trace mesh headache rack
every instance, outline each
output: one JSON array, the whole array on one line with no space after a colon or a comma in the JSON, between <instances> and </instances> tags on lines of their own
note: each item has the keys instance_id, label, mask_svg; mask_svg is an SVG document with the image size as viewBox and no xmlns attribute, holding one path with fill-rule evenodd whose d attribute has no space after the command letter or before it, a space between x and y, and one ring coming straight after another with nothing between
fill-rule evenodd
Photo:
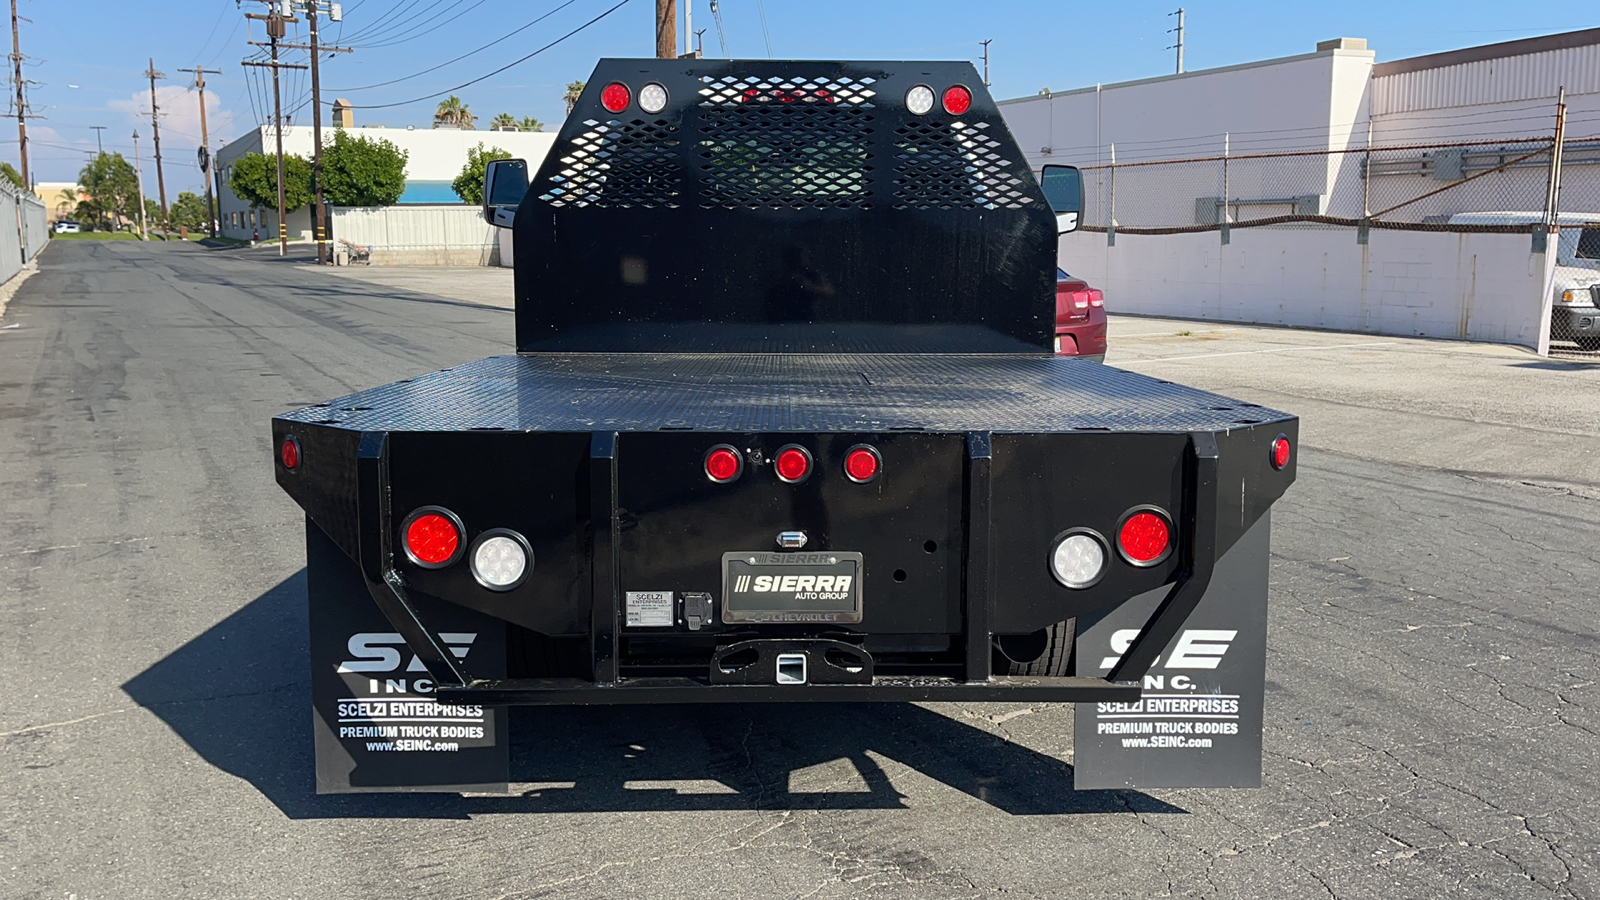
<instances>
[{"instance_id":1,"label":"mesh headache rack","mask_svg":"<svg viewBox=\"0 0 1600 900\"><path fill-rule=\"evenodd\" d=\"M602 60L531 185L516 222L519 350L738 350L705 326L789 323L796 351L868 351L858 326L901 331L890 343L904 348L907 328L925 327L919 346L931 352L970 352L976 347L1038 353L1049 346L1053 319L1055 224L1028 165L970 64L671 60Z\"/></svg>"}]
</instances>

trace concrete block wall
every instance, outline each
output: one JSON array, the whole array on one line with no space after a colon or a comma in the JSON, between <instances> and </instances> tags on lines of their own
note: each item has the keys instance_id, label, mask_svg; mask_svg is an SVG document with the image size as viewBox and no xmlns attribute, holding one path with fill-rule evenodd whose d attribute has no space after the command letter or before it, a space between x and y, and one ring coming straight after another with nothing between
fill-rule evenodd
<instances>
[{"instance_id":1,"label":"concrete block wall","mask_svg":"<svg viewBox=\"0 0 1600 900\"><path fill-rule=\"evenodd\" d=\"M1115 246L1108 246L1104 233L1076 233L1060 239L1060 266L1105 291L1107 309L1117 312L1232 322L1325 328L1345 331L1476 340L1520 345L1546 352L1553 257L1532 253L1530 235L1474 234L1373 230L1366 245L1357 244L1352 228L1236 228L1225 246L1216 232L1153 236L1117 234Z\"/></svg>"}]
</instances>

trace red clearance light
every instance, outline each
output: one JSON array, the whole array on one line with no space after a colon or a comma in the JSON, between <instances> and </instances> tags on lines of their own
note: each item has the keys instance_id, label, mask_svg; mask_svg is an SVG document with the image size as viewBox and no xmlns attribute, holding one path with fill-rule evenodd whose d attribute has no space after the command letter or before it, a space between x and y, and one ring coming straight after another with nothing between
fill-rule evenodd
<instances>
[{"instance_id":1,"label":"red clearance light","mask_svg":"<svg viewBox=\"0 0 1600 900\"><path fill-rule=\"evenodd\" d=\"M1164 515L1151 511L1145 510L1134 513L1124 521L1119 533L1119 548L1127 561L1137 566L1155 565L1167 556L1171 546L1170 526Z\"/></svg>"},{"instance_id":2,"label":"red clearance light","mask_svg":"<svg viewBox=\"0 0 1600 900\"><path fill-rule=\"evenodd\" d=\"M1272 443L1271 454L1271 460L1274 467L1279 470L1284 469L1290 461L1291 453L1291 445L1287 438L1281 435Z\"/></svg>"},{"instance_id":3,"label":"red clearance light","mask_svg":"<svg viewBox=\"0 0 1600 900\"><path fill-rule=\"evenodd\" d=\"M296 469L300 460L300 450L298 440L292 436L286 436L279 447L279 458L284 467L291 470Z\"/></svg>"},{"instance_id":4,"label":"red clearance light","mask_svg":"<svg viewBox=\"0 0 1600 900\"><path fill-rule=\"evenodd\" d=\"M774 460L774 468L779 479L788 483L799 483L809 476L812 465L812 457L809 451L798 445L790 445L780 448Z\"/></svg>"},{"instance_id":5,"label":"red clearance light","mask_svg":"<svg viewBox=\"0 0 1600 900\"><path fill-rule=\"evenodd\" d=\"M948 114L959 115L965 112L970 108L972 101L971 92L963 86L958 85L947 88L943 95L943 107Z\"/></svg>"},{"instance_id":6,"label":"red clearance light","mask_svg":"<svg viewBox=\"0 0 1600 900\"><path fill-rule=\"evenodd\" d=\"M611 83L604 88L601 95L601 101L604 108L613 113L619 113L626 109L631 99L631 94L628 88L620 83Z\"/></svg>"},{"instance_id":7,"label":"red clearance light","mask_svg":"<svg viewBox=\"0 0 1600 900\"><path fill-rule=\"evenodd\" d=\"M453 514L438 507L423 507L410 515L403 527L405 551L413 562L425 568L442 568L456 561L460 554L462 546L461 528Z\"/></svg>"},{"instance_id":8,"label":"red clearance light","mask_svg":"<svg viewBox=\"0 0 1600 900\"><path fill-rule=\"evenodd\" d=\"M738 478L742 471L742 457L735 448L728 445L718 445L709 451L703 463L707 477L713 482L722 484L731 482Z\"/></svg>"},{"instance_id":9,"label":"red clearance light","mask_svg":"<svg viewBox=\"0 0 1600 900\"><path fill-rule=\"evenodd\" d=\"M866 483L876 478L881 469L881 457L876 449L867 445L858 445L848 451L845 461L845 471L848 478L857 483Z\"/></svg>"}]
</instances>

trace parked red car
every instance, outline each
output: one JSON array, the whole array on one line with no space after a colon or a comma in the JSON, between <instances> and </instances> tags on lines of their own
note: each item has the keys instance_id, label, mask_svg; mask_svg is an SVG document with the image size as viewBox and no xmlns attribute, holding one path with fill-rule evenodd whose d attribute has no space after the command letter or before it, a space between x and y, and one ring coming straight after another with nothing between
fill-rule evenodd
<instances>
[{"instance_id":1,"label":"parked red car","mask_svg":"<svg viewBox=\"0 0 1600 900\"><path fill-rule=\"evenodd\" d=\"M1058 268L1057 273L1055 333L1055 354L1066 356L1080 356L1102 363L1106 350L1107 320L1102 292Z\"/></svg>"}]
</instances>

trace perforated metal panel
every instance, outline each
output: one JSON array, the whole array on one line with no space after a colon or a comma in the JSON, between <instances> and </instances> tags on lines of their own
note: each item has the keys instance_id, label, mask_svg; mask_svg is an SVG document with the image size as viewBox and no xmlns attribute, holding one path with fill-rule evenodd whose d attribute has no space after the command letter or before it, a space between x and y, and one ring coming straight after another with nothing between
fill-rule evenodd
<instances>
[{"instance_id":1,"label":"perforated metal panel","mask_svg":"<svg viewBox=\"0 0 1600 900\"><path fill-rule=\"evenodd\" d=\"M703 135L697 160L703 184L701 206L709 208L871 208L871 179L874 167L871 149L873 113L861 108L836 108L826 103L773 104L708 110L702 118Z\"/></svg>"},{"instance_id":2,"label":"perforated metal panel","mask_svg":"<svg viewBox=\"0 0 1600 900\"><path fill-rule=\"evenodd\" d=\"M607 208L672 208L681 191L682 172L678 160L678 126L666 119L584 120L587 130L571 138L561 150L560 168L550 176L548 188L539 197L554 206L595 206Z\"/></svg>"},{"instance_id":3,"label":"perforated metal panel","mask_svg":"<svg viewBox=\"0 0 1600 900\"><path fill-rule=\"evenodd\" d=\"M951 209L996 208L1021 209L1033 203L1027 179L1032 177L1004 155L1002 143L987 132L991 123L932 119L907 122L896 129L895 193L897 209Z\"/></svg>"},{"instance_id":4,"label":"perforated metal panel","mask_svg":"<svg viewBox=\"0 0 1600 900\"><path fill-rule=\"evenodd\" d=\"M701 76L700 107L804 104L872 108L876 92L870 88L877 80L870 77L854 77L818 74L813 77L760 77L744 75Z\"/></svg>"}]
</instances>

